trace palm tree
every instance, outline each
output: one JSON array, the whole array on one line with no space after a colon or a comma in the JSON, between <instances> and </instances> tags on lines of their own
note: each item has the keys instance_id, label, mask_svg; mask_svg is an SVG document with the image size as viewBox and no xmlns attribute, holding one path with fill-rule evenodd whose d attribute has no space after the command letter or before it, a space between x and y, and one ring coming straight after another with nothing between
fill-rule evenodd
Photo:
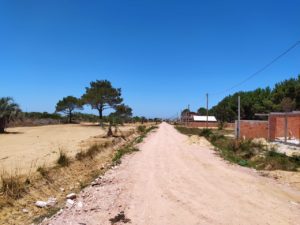
<instances>
[{"instance_id":1,"label":"palm tree","mask_svg":"<svg viewBox=\"0 0 300 225\"><path fill-rule=\"evenodd\" d=\"M17 105L11 97L2 97L4 98L0 98L0 133L4 133L5 129L10 121L14 119L19 115L21 111L18 104Z\"/></svg>"}]
</instances>

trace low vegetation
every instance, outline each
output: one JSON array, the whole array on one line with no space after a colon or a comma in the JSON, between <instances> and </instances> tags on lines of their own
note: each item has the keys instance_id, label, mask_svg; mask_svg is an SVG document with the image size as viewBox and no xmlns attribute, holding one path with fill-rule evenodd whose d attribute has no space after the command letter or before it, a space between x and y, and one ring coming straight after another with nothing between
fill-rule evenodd
<instances>
[{"instance_id":1,"label":"low vegetation","mask_svg":"<svg viewBox=\"0 0 300 225\"><path fill-rule=\"evenodd\" d=\"M21 198L26 192L27 187L29 183L30 183L28 179L24 179L24 177L20 175L18 171L16 170L14 174L9 174L3 171L0 177L1 185L1 189L0 190L3 196L10 198L15 200Z\"/></svg>"},{"instance_id":2,"label":"low vegetation","mask_svg":"<svg viewBox=\"0 0 300 225\"><path fill-rule=\"evenodd\" d=\"M70 159L69 158L63 150L60 150L58 159L57 160L57 164L62 167L68 166L70 162Z\"/></svg>"},{"instance_id":3,"label":"low vegetation","mask_svg":"<svg viewBox=\"0 0 300 225\"><path fill-rule=\"evenodd\" d=\"M75 158L79 160L84 160L82 159L88 158L92 159L99 153L104 150L104 148L108 147L109 145L109 143L105 143L101 145L99 144L94 144L90 146L87 150L82 150L76 154Z\"/></svg>"},{"instance_id":4,"label":"low vegetation","mask_svg":"<svg viewBox=\"0 0 300 225\"><path fill-rule=\"evenodd\" d=\"M296 156L290 157L285 154L279 153L272 147L267 146L260 143L253 142L252 140L238 140L231 138L226 137L221 131L207 129L189 128L176 126L177 130L184 134L189 135L197 135L202 136L209 140L211 143L220 154L223 158L233 163L239 164L241 166L251 167L260 170L276 170L297 171L300 166L300 156Z\"/></svg>"},{"instance_id":5,"label":"low vegetation","mask_svg":"<svg viewBox=\"0 0 300 225\"><path fill-rule=\"evenodd\" d=\"M135 146L135 145L142 142L149 132L157 128L156 126L152 126L148 128L146 126L142 125L140 127L139 125L137 129L139 132L141 134L127 145L122 148L118 149L115 154L112 160L115 165L119 164L121 163L121 159L125 154L129 154L140 150Z\"/></svg>"},{"instance_id":6,"label":"low vegetation","mask_svg":"<svg viewBox=\"0 0 300 225\"><path fill-rule=\"evenodd\" d=\"M136 131L126 133L126 140L120 137L114 137L103 143L96 143L92 144L87 149L81 150L73 159L62 150L60 151L55 165L51 166L42 165L37 168L36 173L26 174L21 174L16 171L15 173L8 173L4 172L0 173L0 219L6 224L10 224L16 221L21 221L29 224L33 222L37 223L41 221L46 217L49 217L65 204L65 193L57 190L63 189L77 192L87 186L98 176L104 174L107 169L114 165L120 163L123 155L138 151L136 144L141 143L148 133L157 127L153 126L149 127L146 126L143 133ZM49 198L49 196L55 196L58 201L57 205L53 208L37 209L33 203L38 200L43 200ZM30 215L22 212L21 209L25 207L32 213Z\"/></svg>"}]
</instances>

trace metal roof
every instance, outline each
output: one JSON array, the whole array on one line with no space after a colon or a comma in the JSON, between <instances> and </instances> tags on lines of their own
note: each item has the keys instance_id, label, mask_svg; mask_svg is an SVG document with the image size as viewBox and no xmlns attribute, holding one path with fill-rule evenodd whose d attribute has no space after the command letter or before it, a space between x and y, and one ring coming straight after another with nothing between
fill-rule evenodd
<instances>
[{"instance_id":1,"label":"metal roof","mask_svg":"<svg viewBox=\"0 0 300 225\"><path fill-rule=\"evenodd\" d=\"M206 122L207 120L207 116L193 116L193 120L196 121ZM217 122L217 118L216 120L215 116L208 116L208 122Z\"/></svg>"}]
</instances>

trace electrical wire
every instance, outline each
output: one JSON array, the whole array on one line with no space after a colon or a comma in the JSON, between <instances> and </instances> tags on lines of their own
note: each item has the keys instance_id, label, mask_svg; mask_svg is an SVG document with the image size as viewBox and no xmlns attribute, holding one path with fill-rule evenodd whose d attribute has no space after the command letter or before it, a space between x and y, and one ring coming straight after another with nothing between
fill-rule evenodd
<instances>
[{"instance_id":1,"label":"electrical wire","mask_svg":"<svg viewBox=\"0 0 300 225\"><path fill-rule=\"evenodd\" d=\"M212 95L217 95L228 92L247 82L248 81L259 74L264 71L281 58L286 55L300 44L300 41L298 41L295 43L286 50L279 55L273 59L268 63L258 70L252 74L242 81L236 84L229 88L219 92L211 93L209 94Z\"/></svg>"}]
</instances>

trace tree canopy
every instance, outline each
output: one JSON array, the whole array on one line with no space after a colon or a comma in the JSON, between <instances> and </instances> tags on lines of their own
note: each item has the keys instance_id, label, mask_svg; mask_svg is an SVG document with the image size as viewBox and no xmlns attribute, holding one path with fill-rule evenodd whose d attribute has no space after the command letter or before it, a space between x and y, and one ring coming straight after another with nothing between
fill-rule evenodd
<instances>
[{"instance_id":1,"label":"tree canopy","mask_svg":"<svg viewBox=\"0 0 300 225\"><path fill-rule=\"evenodd\" d=\"M72 117L73 113L76 109L83 109L81 100L75 97L71 96L66 96L68 97L65 97L57 103L56 108L56 112L61 112L67 115L68 115L69 119L69 123L73 122L72 121Z\"/></svg>"},{"instance_id":2,"label":"tree canopy","mask_svg":"<svg viewBox=\"0 0 300 225\"><path fill-rule=\"evenodd\" d=\"M240 94L241 100L241 119L259 119L254 115L257 113L268 113L276 111L283 112L283 111L300 110L300 75L296 78L292 78L276 84L272 90L270 87L263 88L259 88L253 91L242 92L238 92L232 95L226 97L210 110L211 113L217 117L217 119L223 122L233 122L237 117L237 106L238 97Z\"/></svg>"},{"instance_id":3,"label":"tree canopy","mask_svg":"<svg viewBox=\"0 0 300 225\"><path fill-rule=\"evenodd\" d=\"M132 116L132 110L129 106L122 104L115 106L115 112L112 113L108 116L112 119L113 123L116 123L121 124L129 120Z\"/></svg>"},{"instance_id":4,"label":"tree canopy","mask_svg":"<svg viewBox=\"0 0 300 225\"><path fill-rule=\"evenodd\" d=\"M2 97L4 98L0 98L0 133L4 133L5 129L10 121L14 119L21 113L21 109L20 109L18 104L14 102L14 101L12 98L8 97Z\"/></svg>"},{"instance_id":5,"label":"tree canopy","mask_svg":"<svg viewBox=\"0 0 300 225\"><path fill-rule=\"evenodd\" d=\"M111 83L107 80L97 80L95 81L90 83L90 87L86 87L86 93L82 96L82 100L85 104L89 104L90 105L92 109L94 109L98 110L100 120L102 121L103 115L103 111L106 109L111 108L115 108L120 104L121 104L123 100L121 97L121 89L119 88L114 88Z\"/></svg>"},{"instance_id":6,"label":"tree canopy","mask_svg":"<svg viewBox=\"0 0 300 225\"><path fill-rule=\"evenodd\" d=\"M200 107L197 111L198 114L201 115L206 115L207 113L207 109L203 107Z\"/></svg>"}]
</instances>

